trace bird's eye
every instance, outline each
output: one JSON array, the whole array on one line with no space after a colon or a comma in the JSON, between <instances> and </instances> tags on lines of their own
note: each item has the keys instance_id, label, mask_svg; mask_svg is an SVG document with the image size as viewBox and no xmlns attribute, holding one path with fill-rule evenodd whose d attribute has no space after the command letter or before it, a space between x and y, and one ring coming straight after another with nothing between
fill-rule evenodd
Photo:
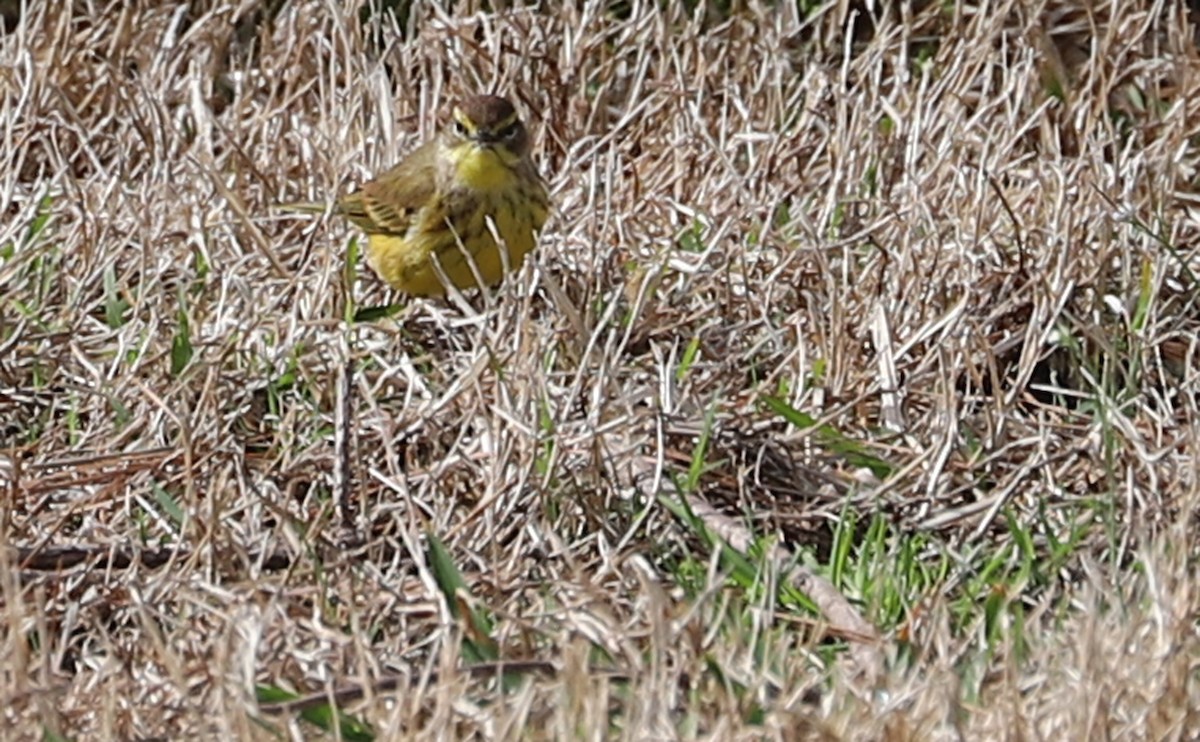
<instances>
[{"instance_id":1,"label":"bird's eye","mask_svg":"<svg viewBox=\"0 0 1200 742\"><path fill-rule=\"evenodd\" d=\"M503 129L498 133L500 138L507 140L510 140L514 139L518 131L518 126L515 124L511 124Z\"/></svg>"},{"instance_id":2,"label":"bird's eye","mask_svg":"<svg viewBox=\"0 0 1200 742\"><path fill-rule=\"evenodd\" d=\"M456 133L461 136L465 137L469 135L469 131L466 125L460 120L455 120L454 125Z\"/></svg>"}]
</instances>

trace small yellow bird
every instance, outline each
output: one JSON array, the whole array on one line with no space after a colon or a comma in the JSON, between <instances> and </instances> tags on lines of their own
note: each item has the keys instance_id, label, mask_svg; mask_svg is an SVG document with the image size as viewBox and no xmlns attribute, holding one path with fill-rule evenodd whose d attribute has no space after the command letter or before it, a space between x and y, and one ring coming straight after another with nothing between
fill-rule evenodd
<instances>
[{"instance_id":1,"label":"small yellow bird","mask_svg":"<svg viewBox=\"0 0 1200 742\"><path fill-rule=\"evenodd\" d=\"M453 122L435 138L423 144L404 160L336 203L334 210L364 231L368 237L367 261L381 278L398 290L413 296L440 296L446 293L446 281L459 289L500 283L506 269L515 270L536 246L537 236L548 217L549 199L546 186L529 157L531 141L527 130L510 101L494 95L479 95L465 99L453 109ZM327 209L324 204L293 203L280 208L320 213ZM508 249L502 256L496 237Z\"/></svg>"}]
</instances>

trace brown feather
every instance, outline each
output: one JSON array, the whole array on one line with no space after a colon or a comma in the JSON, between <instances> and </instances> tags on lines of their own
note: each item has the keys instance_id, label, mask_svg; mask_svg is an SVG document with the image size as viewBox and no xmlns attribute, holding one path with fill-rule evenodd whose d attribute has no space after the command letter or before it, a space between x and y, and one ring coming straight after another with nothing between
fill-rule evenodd
<instances>
[{"instance_id":1,"label":"brown feather","mask_svg":"<svg viewBox=\"0 0 1200 742\"><path fill-rule=\"evenodd\" d=\"M338 202L338 211L357 226L368 232L379 232L402 236L407 232L415 215L435 193L437 186L436 155L439 142L436 138L424 144L399 163Z\"/></svg>"}]
</instances>

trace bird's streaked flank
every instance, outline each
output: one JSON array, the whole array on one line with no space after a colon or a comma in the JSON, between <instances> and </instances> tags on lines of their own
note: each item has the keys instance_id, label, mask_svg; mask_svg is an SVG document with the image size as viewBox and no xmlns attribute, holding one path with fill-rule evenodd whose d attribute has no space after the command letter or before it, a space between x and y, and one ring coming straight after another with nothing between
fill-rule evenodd
<instances>
[{"instance_id":1,"label":"bird's streaked flank","mask_svg":"<svg viewBox=\"0 0 1200 742\"><path fill-rule=\"evenodd\" d=\"M548 214L549 202L545 184L529 158L530 135L510 101L497 96L482 95L468 98L453 109L453 120L437 137L425 143L398 164L337 202L333 210L361 228L368 236L367 261L381 278L398 290L413 296L437 296L445 294L447 282L459 289L498 284L507 270L515 270L534 247ZM280 206L286 210L325 212L325 204L295 203ZM496 238L508 249L502 254Z\"/></svg>"}]
</instances>

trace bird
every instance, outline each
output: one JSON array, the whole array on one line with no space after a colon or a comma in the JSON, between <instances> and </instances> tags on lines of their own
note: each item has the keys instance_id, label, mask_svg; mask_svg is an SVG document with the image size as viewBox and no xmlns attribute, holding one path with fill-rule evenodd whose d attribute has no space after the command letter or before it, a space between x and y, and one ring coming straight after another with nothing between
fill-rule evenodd
<instances>
[{"instance_id":1,"label":"bird","mask_svg":"<svg viewBox=\"0 0 1200 742\"><path fill-rule=\"evenodd\" d=\"M491 94L466 97L453 107L450 123L435 136L385 172L335 202L332 209L367 234L367 262L384 281L404 294L419 297L444 296L449 284L460 290L499 284L507 271L516 270L535 247L551 207L546 185L530 157L531 136L510 100ZM283 210L323 213L330 207L320 203L281 203Z\"/></svg>"}]
</instances>

